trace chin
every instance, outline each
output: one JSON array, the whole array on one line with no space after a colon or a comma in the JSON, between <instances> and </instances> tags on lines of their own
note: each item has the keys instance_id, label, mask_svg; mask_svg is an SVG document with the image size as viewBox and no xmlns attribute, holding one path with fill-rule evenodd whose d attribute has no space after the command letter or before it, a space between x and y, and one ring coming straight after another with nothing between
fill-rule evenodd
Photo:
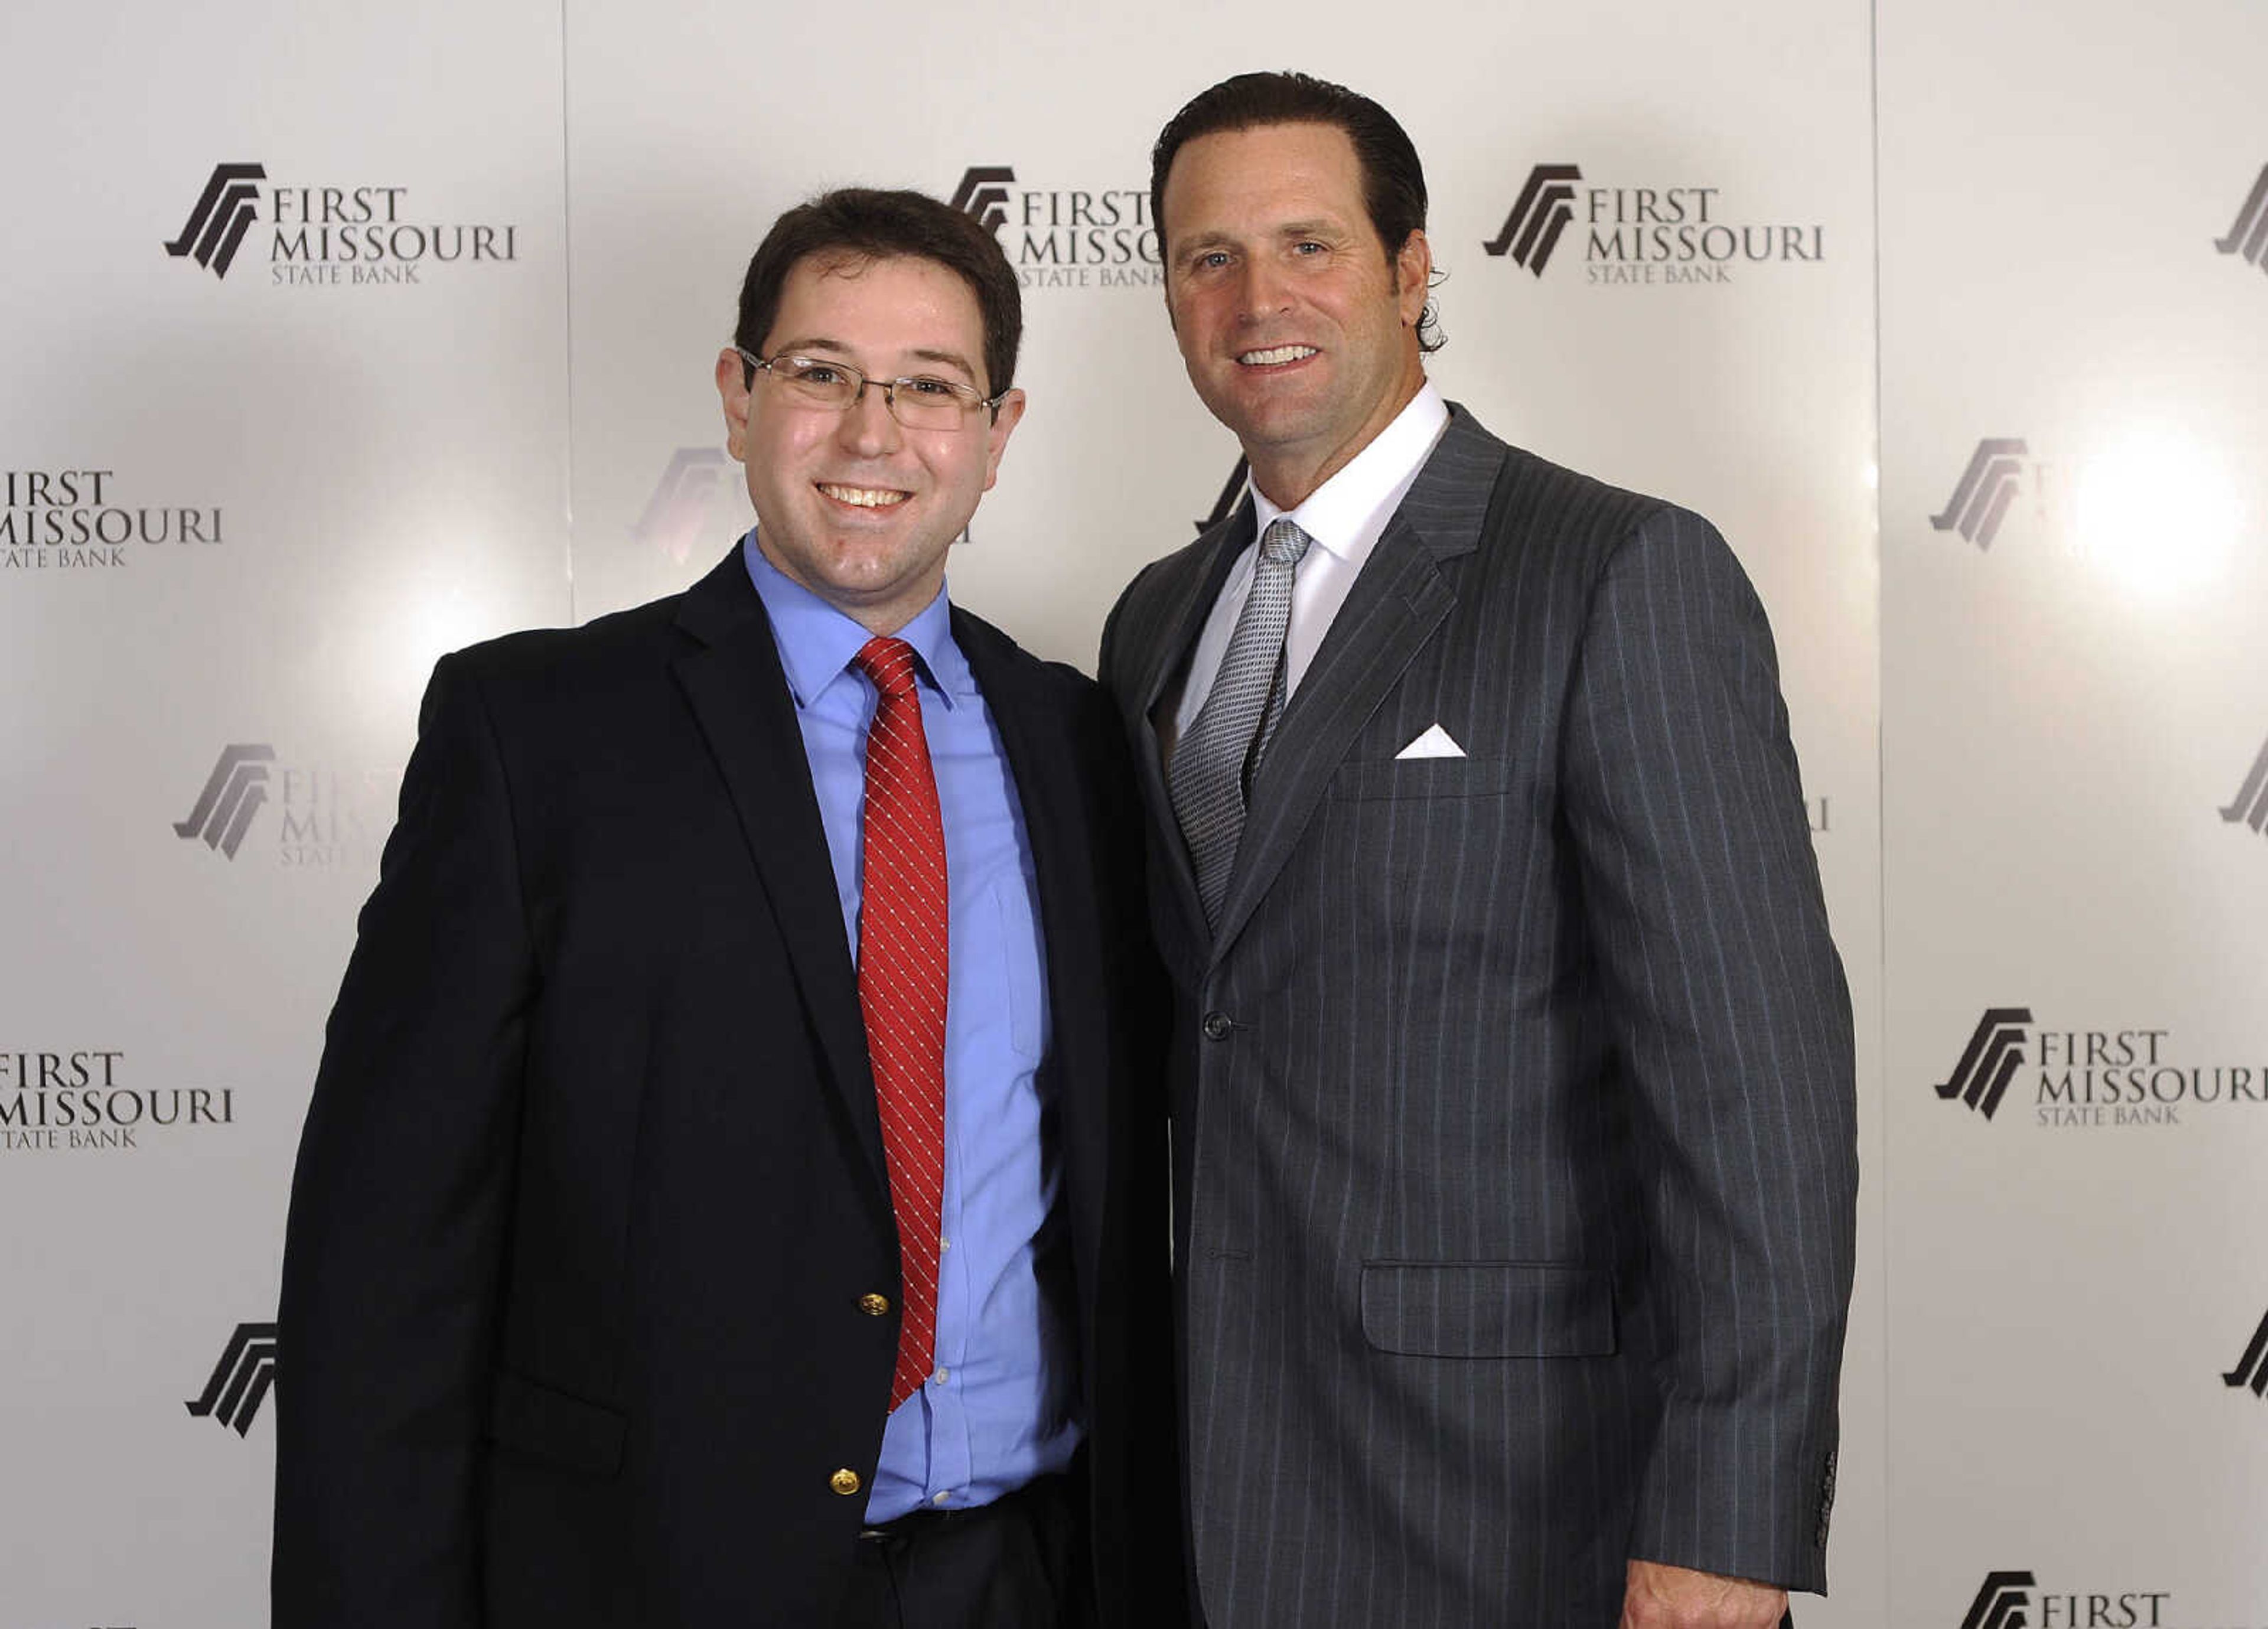
<instances>
[{"instance_id":1,"label":"chin","mask_svg":"<svg viewBox=\"0 0 2268 1629\"><path fill-rule=\"evenodd\" d=\"M1278 446L1314 439L1320 427L1311 414L1287 411L1264 412L1242 414L1237 421L1226 420L1247 446Z\"/></svg>"}]
</instances>

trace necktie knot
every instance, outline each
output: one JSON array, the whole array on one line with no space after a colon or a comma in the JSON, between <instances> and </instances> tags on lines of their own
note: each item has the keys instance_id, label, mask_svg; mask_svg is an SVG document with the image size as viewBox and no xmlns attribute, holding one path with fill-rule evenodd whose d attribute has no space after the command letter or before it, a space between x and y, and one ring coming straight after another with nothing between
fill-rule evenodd
<instances>
[{"instance_id":1,"label":"necktie knot","mask_svg":"<svg viewBox=\"0 0 2268 1629\"><path fill-rule=\"evenodd\" d=\"M1287 516L1280 516L1270 524L1260 542L1260 557L1263 564L1276 566L1296 565L1303 557L1312 539Z\"/></svg>"},{"instance_id":2,"label":"necktie knot","mask_svg":"<svg viewBox=\"0 0 2268 1629\"><path fill-rule=\"evenodd\" d=\"M875 636L859 649L852 661L885 697L905 695L914 690L916 685L917 657L909 643L890 636Z\"/></svg>"}]
</instances>

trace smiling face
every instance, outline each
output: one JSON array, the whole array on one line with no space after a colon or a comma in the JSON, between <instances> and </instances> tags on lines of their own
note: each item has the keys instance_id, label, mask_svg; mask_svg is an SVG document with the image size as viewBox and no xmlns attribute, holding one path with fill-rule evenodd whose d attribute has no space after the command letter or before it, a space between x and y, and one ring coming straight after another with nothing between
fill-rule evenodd
<instances>
[{"instance_id":1,"label":"smiling face","mask_svg":"<svg viewBox=\"0 0 2268 1629\"><path fill-rule=\"evenodd\" d=\"M1359 162L1351 140L1334 124L1294 123L1217 132L1192 139L1174 155L1162 198L1168 311L1190 380L1209 409L1240 438L1262 490L1282 507L1295 506L1388 424L1425 382L1417 330L1432 265L1424 233L1415 231L1389 259L1366 212Z\"/></svg>"},{"instance_id":2,"label":"smiling face","mask_svg":"<svg viewBox=\"0 0 2268 1629\"><path fill-rule=\"evenodd\" d=\"M905 429L889 414L880 388L873 386L845 412L799 407L766 374L747 386L737 351L722 352L715 370L733 455L743 462L758 521L757 545L777 568L876 633L894 633L935 597L943 578L946 552L995 479L998 461L1025 403L1021 391L1010 391L995 415L972 409L959 431ZM839 359L874 380L928 375L965 383L987 396L983 323L975 294L958 275L933 261L821 254L798 262L784 279L776 318L759 350L767 358L789 350L821 360Z\"/></svg>"}]
</instances>

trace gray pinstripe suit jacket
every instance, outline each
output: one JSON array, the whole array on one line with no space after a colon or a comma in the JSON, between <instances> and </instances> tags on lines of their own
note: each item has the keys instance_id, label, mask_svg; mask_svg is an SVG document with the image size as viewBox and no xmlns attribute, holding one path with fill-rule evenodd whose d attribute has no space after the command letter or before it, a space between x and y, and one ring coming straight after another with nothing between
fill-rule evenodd
<instances>
[{"instance_id":1,"label":"gray pinstripe suit jacket","mask_svg":"<svg viewBox=\"0 0 2268 1629\"><path fill-rule=\"evenodd\" d=\"M1837 1432L1836 1394L1852 1263L1856 1168L1850 1002L1827 925L1764 613L1731 552L1705 520L1509 449L1458 409L1294 694L1260 774L1218 934L1206 933L1162 777L1152 715L1174 696L1203 619L1253 524L1249 508L1138 577L1105 629L1101 673L1135 744L1150 816L1153 922L1177 991L1172 1094L1187 1487L1197 1583L1211 1629L1336 1625L1612 1629L1630 1556L1820 1589ZM1399 749L1439 722L1468 756L1396 762Z\"/></svg>"}]
</instances>

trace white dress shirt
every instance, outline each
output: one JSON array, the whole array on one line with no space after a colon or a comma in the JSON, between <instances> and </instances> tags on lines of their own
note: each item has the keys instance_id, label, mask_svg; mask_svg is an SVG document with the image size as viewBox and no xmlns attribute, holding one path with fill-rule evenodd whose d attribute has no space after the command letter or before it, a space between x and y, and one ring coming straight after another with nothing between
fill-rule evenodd
<instances>
[{"instance_id":1,"label":"white dress shirt","mask_svg":"<svg viewBox=\"0 0 2268 1629\"><path fill-rule=\"evenodd\" d=\"M1296 569L1285 651L1285 697L1289 704L1374 546L1448 424L1448 409L1430 380L1371 442L1292 512L1283 511L1253 487L1256 520L1253 538L1239 556L1204 625L1161 745L1169 759L1174 743L1191 726L1214 681L1253 581L1259 539L1274 520L1286 513L1314 541Z\"/></svg>"}]
</instances>

